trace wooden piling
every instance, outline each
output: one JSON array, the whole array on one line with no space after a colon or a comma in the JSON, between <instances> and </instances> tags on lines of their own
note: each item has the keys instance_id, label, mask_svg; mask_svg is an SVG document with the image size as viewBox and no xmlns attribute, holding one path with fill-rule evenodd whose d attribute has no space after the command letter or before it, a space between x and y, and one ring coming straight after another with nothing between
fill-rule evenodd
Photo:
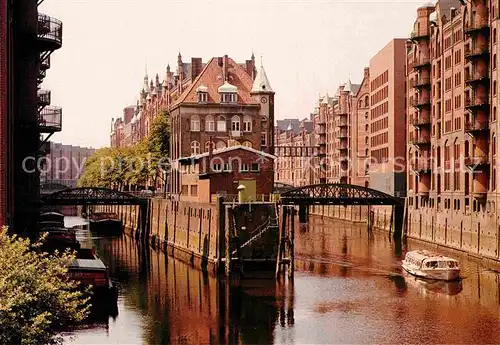
<instances>
[{"instance_id":1,"label":"wooden piling","mask_svg":"<svg viewBox=\"0 0 500 345\"><path fill-rule=\"evenodd\" d=\"M293 212L291 218L290 216L291 222L289 238L289 243L288 247L289 251L289 259L290 261L288 267L288 275L289 279L294 279L294 244L295 228L294 215Z\"/></svg>"}]
</instances>

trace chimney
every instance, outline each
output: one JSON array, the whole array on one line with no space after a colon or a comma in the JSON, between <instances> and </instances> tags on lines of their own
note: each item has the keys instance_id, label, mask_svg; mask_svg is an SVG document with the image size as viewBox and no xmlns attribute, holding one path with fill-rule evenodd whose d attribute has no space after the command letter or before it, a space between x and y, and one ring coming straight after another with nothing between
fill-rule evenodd
<instances>
[{"instance_id":1,"label":"chimney","mask_svg":"<svg viewBox=\"0 0 500 345\"><path fill-rule=\"evenodd\" d=\"M255 79L255 72L254 74L255 69L255 65L253 60L246 60L246 70L247 74L251 76L254 81Z\"/></svg>"},{"instance_id":2,"label":"chimney","mask_svg":"<svg viewBox=\"0 0 500 345\"><path fill-rule=\"evenodd\" d=\"M202 70L202 59L200 58L192 58L191 63L191 80L193 81L198 77Z\"/></svg>"},{"instance_id":3,"label":"chimney","mask_svg":"<svg viewBox=\"0 0 500 345\"><path fill-rule=\"evenodd\" d=\"M369 78L370 76L370 72L369 67L365 67L364 70L364 78Z\"/></svg>"}]
</instances>

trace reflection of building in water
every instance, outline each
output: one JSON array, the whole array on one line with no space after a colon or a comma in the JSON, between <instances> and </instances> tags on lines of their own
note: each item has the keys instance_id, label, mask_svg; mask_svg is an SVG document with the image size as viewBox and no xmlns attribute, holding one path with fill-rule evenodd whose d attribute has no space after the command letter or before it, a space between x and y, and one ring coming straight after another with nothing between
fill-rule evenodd
<instances>
[{"instance_id":1,"label":"reflection of building in water","mask_svg":"<svg viewBox=\"0 0 500 345\"><path fill-rule=\"evenodd\" d=\"M262 281L252 280L237 286L229 286L224 282L191 267L170 257L161 252L152 250L144 250L128 237L122 237L102 246L103 256L110 265L111 272L118 275L128 272L127 277L121 277L123 285L128 285L128 291L133 291L125 296L125 303L140 308L150 316L150 324L146 326L145 343L183 343L192 344L227 343L266 344L273 343L274 327L278 313L277 307L283 304L283 294L289 297L289 293L277 294L275 280ZM129 276L139 276L140 281L133 281ZM285 302L285 306L293 308L293 303ZM293 311L284 313L293 319ZM270 299L277 300L277 304L267 303Z\"/></svg>"}]
</instances>

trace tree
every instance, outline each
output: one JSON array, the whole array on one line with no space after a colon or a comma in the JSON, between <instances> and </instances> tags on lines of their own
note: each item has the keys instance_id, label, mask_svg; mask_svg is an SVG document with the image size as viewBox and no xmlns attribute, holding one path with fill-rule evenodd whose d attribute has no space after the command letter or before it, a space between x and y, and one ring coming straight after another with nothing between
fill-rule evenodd
<instances>
[{"instance_id":1,"label":"tree","mask_svg":"<svg viewBox=\"0 0 500 345\"><path fill-rule=\"evenodd\" d=\"M161 170L168 171L170 163L170 114L165 109L157 114L152 123L151 129L147 143L149 154L150 152L152 164L151 169L154 186L156 186L158 177L162 177L165 175L160 173ZM164 181L165 185L166 181Z\"/></svg>"},{"instance_id":2,"label":"tree","mask_svg":"<svg viewBox=\"0 0 500 345\"><path fill-rule=\"evenodd\" d=\"M76 282L69 279L67 275L69 264L74 257L68 253L60 255L35 252L29 241L15 236L9 236L5 227L0 232L0 344L54 344L63 342L61 337L57 335L62 328L68 325L80 322L87 317L89 308L82 293L78 291Z\"/></svg>"}]
</instances>

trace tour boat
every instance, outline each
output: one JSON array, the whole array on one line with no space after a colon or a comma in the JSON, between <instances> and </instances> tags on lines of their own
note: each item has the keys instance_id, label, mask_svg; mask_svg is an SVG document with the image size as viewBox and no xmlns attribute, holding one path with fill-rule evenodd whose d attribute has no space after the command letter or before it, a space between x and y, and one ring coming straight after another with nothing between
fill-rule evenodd
<instances>
[{"instance_id":1,"label":"tour boat","mask_svg":"<svg viewBox=\"0 0 500 345\"><path fill-rule=\"evenodd\" d=\"M47 234L44 240L43 244L43 248L49 251L56 250L63 251L67 249L75 250L80 248L80 244L77 239L75 230L67 228L54 226L46 226L41 228L39 232L39 237L43 234Z\"/></svg>"},{"instance_id":2,"label":"tour boat","mask_svg":"<svg viewBox=\"0 0 500 345\"><path fill-rule=\"evenodd\" d=\"M64 215L60 213L56 212L45 212L47 213L42 213L40 216L39 224L42 229L46 227L64 227Z\"/></svg>"},{"instance_id":3,"label":"tour boat","mask_svg":"<svg viewBox=\"0 0 500 345\"><path fill-rule=\"evenodd\" d=\"M413 275L424 278L449 281L459 278L460 272L459 262L451 258L424 250L419 250L417 251L411 251L407 253L403 261L402 266L407 272Z\"/></svg>"}]
</instances>

